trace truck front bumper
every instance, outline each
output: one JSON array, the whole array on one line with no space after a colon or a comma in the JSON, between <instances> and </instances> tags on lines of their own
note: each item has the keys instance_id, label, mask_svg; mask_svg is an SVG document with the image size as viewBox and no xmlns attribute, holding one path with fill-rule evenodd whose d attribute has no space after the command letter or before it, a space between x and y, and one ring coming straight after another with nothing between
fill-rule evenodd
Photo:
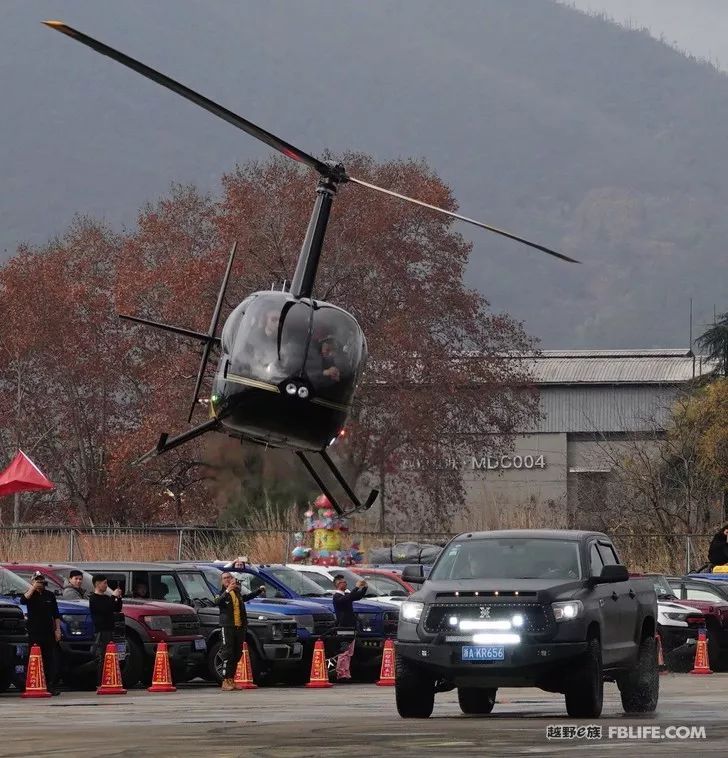
<instances>
[{"instance_id":1,"label":"truck front bumper","mask_svg":"<svg viewBox=\"0 0 728 758\"><path fill-rule=\"evenodd\" d=\"M462 661L462 643L431 644L412 642L396 642L396 654L419 668L424 669L438 678L450 680L458 686L462 683L477 683L481 686L534 686L550 678L559 678L566 674L566 665L572 661L578 666L578 658L587 652L587 642L543 643L531 643L505 647L505 660Z\"/></svg>"},{"instance_id":2,"label":"truck front bumper","mask_svg":"<svg viewBox=\"0 0 728 758\"><path fill-rule=\"evenodd\" d=\"M171 666L177 669L192 669L204 664L207 652L206 646L201 649L194 639L190 641L167 641L168 654ZM154 659L158 643L154 642L144 642L144 651L147 658Z\"/></svg>"}]
</instances>

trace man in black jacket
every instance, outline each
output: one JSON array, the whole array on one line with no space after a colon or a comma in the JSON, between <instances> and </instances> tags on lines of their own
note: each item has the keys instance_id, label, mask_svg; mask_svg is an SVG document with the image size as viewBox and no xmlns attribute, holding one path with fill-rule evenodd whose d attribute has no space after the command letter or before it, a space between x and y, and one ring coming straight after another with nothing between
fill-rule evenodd
<instances>
[{"instance_id":1,"label":"man in black jacket","mask_svg":"<svg viewBox=\"0 0 728 758\"><path fill-rule=\"evenodd\" d=\"M342 629L356 629L356 618L353 608L353 603L366 595L367 589L367 583L362 579L357 582L354 590L348 591L346 579L341 573L333 577L336 591L333 597L333 603L338 627ZM337 656L336 673L337 682L351 682L350 663L354 653L355 639Z\"/></svg>"},{"instance_id":2,"label":"man in black jacket","mask_svg":"<svg viewBox=\"0 0 728 758\"><path fill-rule=\"evenodd\" d=\"M245 637L247 625L247 618L244 603L264 593L264 587L245 595L241 594L237 579L226 569L221 576L222 592L215 597L215 604L220 608L220 619L222 643L221 650L221 656L223 660L223 674L222 691L234 691L234 678L237 665L242 655L242 648Z\"/></svg>"},{"instance_id":3,"label":"man in black jacket","mask_svg":"<svg viewBox=\"0 0 728 758\"><path fill-rule=\"evenodd\" d=\"M116 614L121 613L122 607L122 589L118 588L108 595L108 585L107 576L100 574L95 574L92 579L94 591L89 598L89 607L95 631L95 640L98 684L100 685L102 680L103 666L106 648L113 638Z\"/></svg>"},{"instance_id":4,"label":"man in black jacket","mask_svg":"<svg viewBox=\"0 0 728 758\"><path fill-rule=\"evenodd\" d=\"M720 531L715 534L710 543L708 553L708 561L712 566L728 564L728 524L725 524Z\"/></svg>"},{"instance_id":5,"label":"man in black jacket","mask_svg":"<svg viewBox=\"0 0 728 758\"><path fill-rule=\"evenodd\" d=\"M46 684L52 695L59 695L56 685L57 665L57 645L61 638L60 615L55 595L47 589L47 580L42 573L37 572L32 576L30 587L20 598L20 602L27 606L27 629L29 646L38 645L41 651L44 667Z\"/></svg>"}]
</instances>

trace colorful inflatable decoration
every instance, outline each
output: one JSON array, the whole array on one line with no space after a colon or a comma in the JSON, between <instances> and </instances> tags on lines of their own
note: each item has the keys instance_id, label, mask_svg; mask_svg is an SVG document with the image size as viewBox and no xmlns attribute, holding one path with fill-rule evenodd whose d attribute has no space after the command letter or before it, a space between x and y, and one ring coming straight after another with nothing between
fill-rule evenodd
<instances>
[{"instance_id":1,"label":"colorful inflatable decoration","mask_svg":"<svg viewBox=\"0 0 728 758\"><path fill-rule=\"evenodd\" d=\"M326 495L320 495L314 502L313 507L304 514L306 532L313 535L313 549L303 545L303 534L299 532L294 535L296 542L292 555L294 561L301 562L310 559L313 564L328 566L348 566L363 561L363 555L357 543L353 543L349 549L343 548L343 534L348 532L349 527L346 519L337 515Z\"/></svg>"}]
</instances>

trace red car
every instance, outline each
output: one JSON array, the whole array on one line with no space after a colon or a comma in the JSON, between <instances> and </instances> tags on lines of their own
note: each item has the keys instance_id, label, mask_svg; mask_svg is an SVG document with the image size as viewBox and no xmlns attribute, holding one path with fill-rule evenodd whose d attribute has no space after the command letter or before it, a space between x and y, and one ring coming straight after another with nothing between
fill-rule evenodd
<instances>
[{"instance_id":1,"label":"red car","mask_svg":"<svg viewBox=\"0 0 728 758\"><path fill-rule=\"evenodd\" d=\"M206 642L201 632L198 618L194 611L185 605L124 598L123 607L128 654L123 674L124 684L130 688L141 680L145 684L151 681L157 643L163 641L167 643L173 676L176 681L184 681L195 676L198 669L204 666L206 658ZM27 580L38 570L48 578L48 588L60 597L67 581L70 570L76 567L69 564L50 564L18 562L0 564ZM83 588L88 593L93 592L90 575L83 570ZM93 684L94 672L88 686Z\"/></svg>"},{"instance_id":2,"label":"red car","mask_svg":"<svg viewBox=\"0 0 728 758\"><path fill-rule=\"evenodd\" d=\"M358 567L352 567L355 573L365 579L375 592L379 595L390 597L394 599L403 599L410 595L414 590L413 586L402 579L401 575L394 571L376 568Z\"/></svg>"}]
</instances>

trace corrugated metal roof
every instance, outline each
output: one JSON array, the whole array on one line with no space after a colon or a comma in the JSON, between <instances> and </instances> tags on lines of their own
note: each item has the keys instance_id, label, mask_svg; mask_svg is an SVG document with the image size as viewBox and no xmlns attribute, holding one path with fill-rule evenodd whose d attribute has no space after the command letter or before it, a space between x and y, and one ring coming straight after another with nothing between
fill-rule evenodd
<instances>
[{"instance_id":1,"label":"corrugated metal roof","mask_svg":"<svg viewBox=\"0 0 728 758\"><path fill-rule=\"evenodd\" d=\"M657 350L587 351L583 350L565 351L545 351L531 359L534 379L537 385L562 384L666 384L683 383L709 372L712 367L702 356L694 356L689 350Z\"/></svg>"},{"instance_id":2,"label":"corrugated metal roof","mask_svg":"<svg viewBox=\"0 0 728 758\"><path fill-rule=\"evenodd\" d=\"M663 427L678 393L675 387L650 385L646 386L615 385L607 386L560 386L548 385L540 387L540 409L544 416L531 427L519 431L526 432L564 433L593 432L650 432Z\"/></svg>"}]
</instances>

